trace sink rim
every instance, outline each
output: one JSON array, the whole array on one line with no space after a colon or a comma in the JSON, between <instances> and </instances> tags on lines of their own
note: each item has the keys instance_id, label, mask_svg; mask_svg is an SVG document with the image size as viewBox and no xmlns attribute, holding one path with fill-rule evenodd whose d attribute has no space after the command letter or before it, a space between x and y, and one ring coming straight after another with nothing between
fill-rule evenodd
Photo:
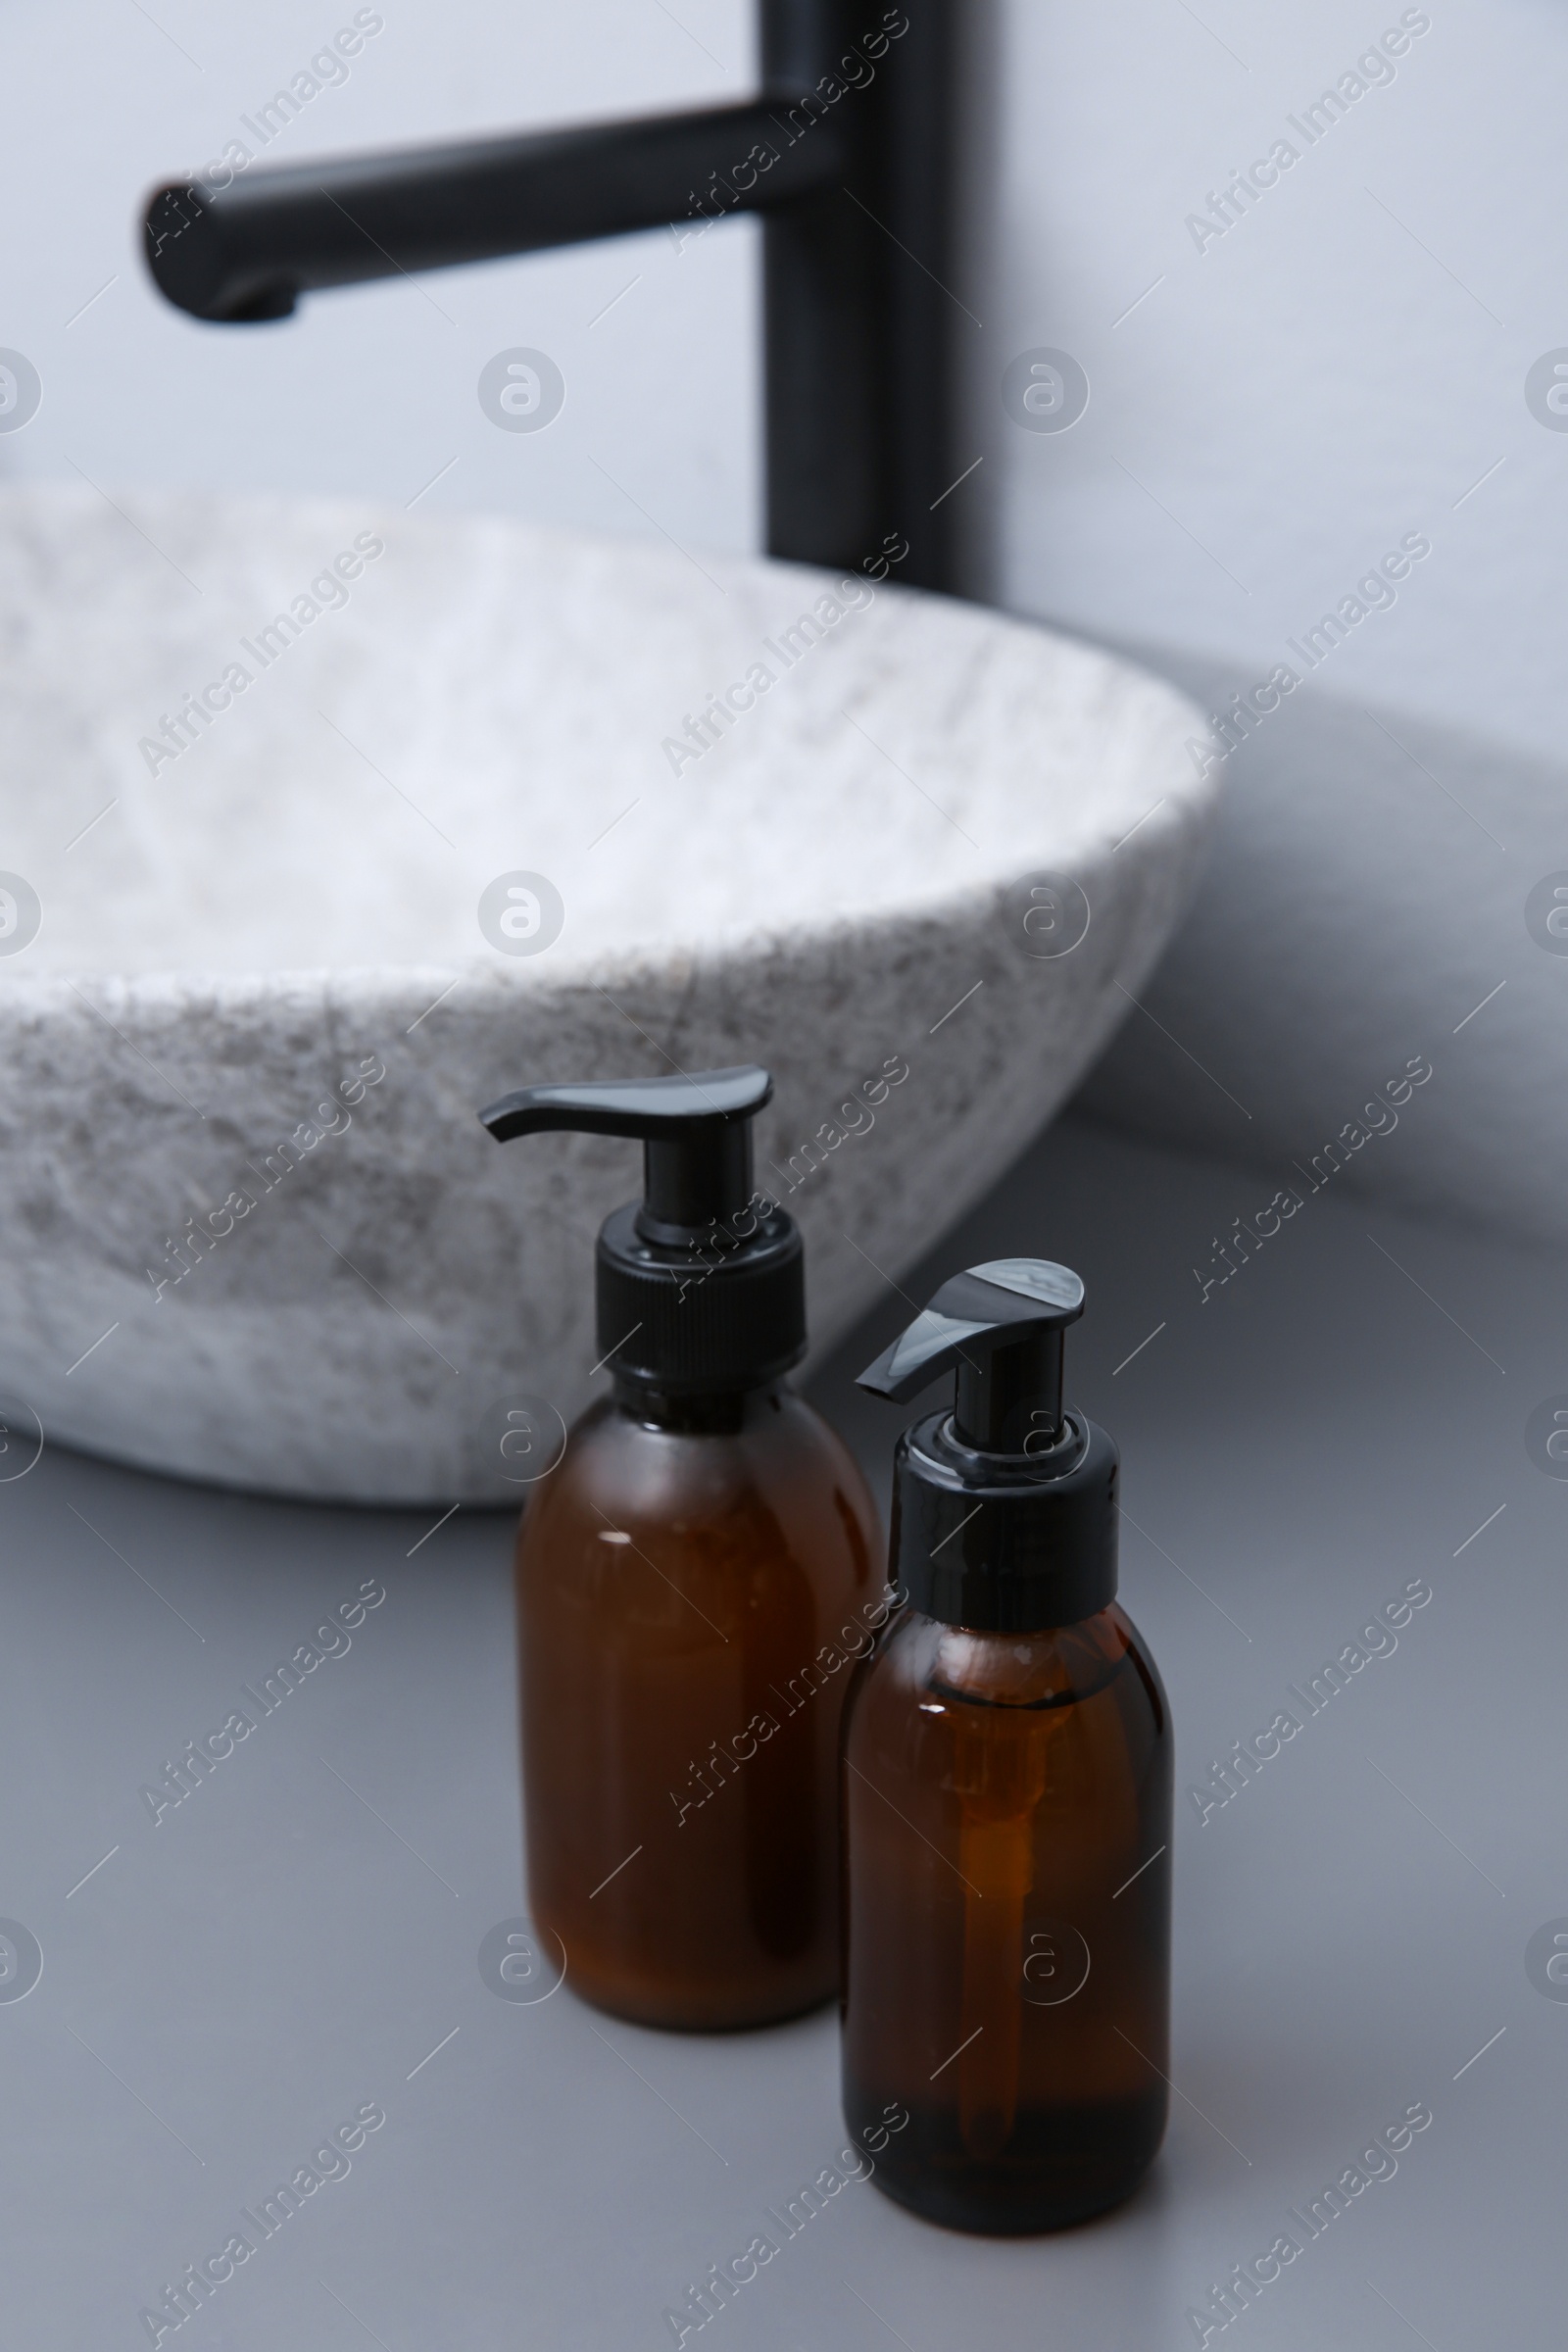
<instances>
[{"instance_id":1,"label":"sink rim","mask_svg":"<svg viewBox=\"0 0 1568 2352\"><path fill-rule=\"evenodd\" d=\"M235 728L181 802L126 797L126 889L119 893L101 861L64 869L66 852L40 847L37 879L53 879L37 946L0 960L0 986L37 1009L108 992L127 1006L199 997L239 1004L293 991L397 1004L428 983L547 1001L607 979L625 985L693 957L752 968L770 956L862 945L888 928L983 920L1021 875L1054 866L1086 881L1135 817L1147 851L1206 821L1218 792L1176 749L1197 715L1178 688L1136 663L1033 617L872 579L860 620L747 733L739 758L699 779L705 797L658 809L653 840L618 844L569 906L564 932L538 960L503 957L474 935L470 884L477 837L518 825L524 775L586 807L602 781L593 735L574 733L569 662L604 655L606 735L633 761L650 759L642 698L663 691L670 645L698 661L757 626L760 599L788 582L793 605L845 575L753 554L710 557L737 593L725 639L682 551L491 512L451 511L412 519L366 501L183 489L127 492L131 507L177 547L249 525L248 565L293 577L299 550L368 518L389 535L407 530L412 564L387 565L393 603L328 621L254 724ZM30 481L0 484L0 539L25 537L32 572L55 575L64 621L19 564L8 613L0 591L0 699L15 669L17 718L60 768L58 793L105 782L123 747L108 726L158 664L211 653L212 624L183 603L156 547L133 547L88 484ZM503 636L544 612L563 616L474 718L476 754L460 741L453 797L431 803L465 840L460 864L435 876L426 906L409 891L420 860L382 816L359 817L312 741L289 745L324 645L326 677L371 706L411 667L411 631L427 613L426 561L472 572L475 548L488 552L474 613ZM238 961L222 959L224 898L269 820L290 858L320 792L327 850L359 821L359 875L327 909L343 949L299 954L308 921L286 913L268 954L265 911L236 933ZM666 886L660 929L614 938L652 861L684 856L683 817L707 861L690 910ZM767 861L809 840L817 884L826 830L837 888L814 900L796 876L776 917ZM700 831L728 797L752 835L726 899L722 860ZM901 797L875 753L965 837L949 864L929 813L899 819ZM110 543L119 551L100 600L69 602L72 566ZM436 733L474 644L460 630L428 698ZM382 952L367 955L367 909L383 883L398 911ZM868 753L821 733L845 701L866 714ZM913 775L867 730L888 715L914 733ZM69 670L109 655L79 711L71 698ZM535 742L509 727L517 694L548 718ZM523 573L543 599L516 620L504 593ZM860 803L841 841L825 824L849 784ZM102 949L81 936L106 889L115 894ZM779 779L813 768L801 817ZM453 768L438 761L413 777L443 789ZM874 896L851 896L873 868L891 878ZM172 953L143 962L130 942L149 937ZM311 888L331 891L330 856L319 856ZM592 852L557 836L550 851L581 861ZM1133 783L1161 793L1152 809L1133 808ZM892 836L898 857L875 868L877 843ZM139 574L163 584L130 602ZM204 906L204 873L224 877ZM977 842L937 794L976 825Z\"/></svg>"}]
</instances>

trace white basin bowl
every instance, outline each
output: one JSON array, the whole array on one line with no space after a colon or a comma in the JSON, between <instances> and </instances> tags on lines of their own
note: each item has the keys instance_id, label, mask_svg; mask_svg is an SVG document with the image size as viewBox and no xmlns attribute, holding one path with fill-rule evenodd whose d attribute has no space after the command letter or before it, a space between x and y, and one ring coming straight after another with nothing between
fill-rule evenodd
<instances>
[{"instance_id":1,"label":"white basin bowl","mask_svg":"<svg viewBox=\"0 0 1568 2352\"><path fill-rule=\"evenodd\" d=\"M0 492L0 1391L15 1429L203 1480L340 1499L440 1503L515 1498L496 1418L522 1392L572 1417L593 1389L592 1243L601 1216L639 1188L635 1147L557 1136L496 1149L474 1109L519 1083L762 1061L777 1079L759 1156L804 1228L818 1351L993 1180L1061 1101L1123 1015L1192 892L1212 801L1184 747L1201 721L1167 685L1094 650L986 611L861 580L451 515L424 519L358 507L43 486ZM752 674L701 753L685 722ZM478 919L492 883L516 938ZM1085 894L1029 897L1042 870ZM858 1082L907 1072L851 1109Z\"/></svg>"}]
</instances>

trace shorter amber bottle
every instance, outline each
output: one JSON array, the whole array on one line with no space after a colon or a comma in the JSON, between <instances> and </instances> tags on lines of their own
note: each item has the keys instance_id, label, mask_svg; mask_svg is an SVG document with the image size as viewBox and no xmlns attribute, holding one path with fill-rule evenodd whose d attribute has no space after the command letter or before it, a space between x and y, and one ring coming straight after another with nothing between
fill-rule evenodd
<instances>
[{"instance_id":1,"label":"shorter amber bottle","mask_svg":"<svg viewBox=\"0 0 1568 2352\"><path fill-rule=\"evenodd\" d=\"M852 2136L900 2104L911 2120L880 2156L873 2178L891 2196L928 2218L965 2230L1013 2234L1064 2227L1124 2200L1161 2144L1167 2107L1172 1745L1167 1701L1153 1662L1115 1599L1117 1449L1105 1433L1061 1406L1062 1333L1084 1302L1077 1275L1046 1261L1009 1259L956 1275L859 1385L906 1400L943 1371L957 1370L956 1405L908 1429L898 1445L890 1578L904 1603L856 1673L844 1718L844 2102Z\"/></svg>"},{"instance_id":2,"label":"shorter amber bottle","mask_svg":"<svg viewBox=\"0 0 1568 2352\"><path fill-rule=\"evenodd\" d=\"M498 1140L559 1128L635 1137L645 1144L645 1198L612 1213L599 1236L596 1275L598 1345L614 1386L573 1425L561 1462L536 1488L519 1529L515 1563L529 1909L576 1993L620 2017L662 2028L722 2031L791 2017L833 1996L838 1977L838 1723L852 1669L886 1617L875 1508L853 1454L784 1377L806 1348L802 1240L791 1217L752 1188L750 1121L772 1093L767 1072L747 1066L679 1078L527 1088L480 1115Z\"/></svg>"}]
</instances>

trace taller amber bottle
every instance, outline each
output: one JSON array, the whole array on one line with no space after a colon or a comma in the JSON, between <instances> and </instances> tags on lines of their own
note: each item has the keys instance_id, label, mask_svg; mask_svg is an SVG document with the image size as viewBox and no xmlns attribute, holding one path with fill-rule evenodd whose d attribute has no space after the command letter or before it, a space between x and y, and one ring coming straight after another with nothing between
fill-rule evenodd
<instances>
[{"instance_id":1,"label":"taller amber bottle","mask_svg":"<svg viewBox=\"0 0 1568 2352\"><path fill-rule=\"evenodd\" d=\"M1167 1701L1152 1658L1115 1599L1117 1449L1106 1434L1061 1405L1062 1329L1082 1311L1083 1285L1066 1267L1016 1258L983 1265L953 1279L860 1382L879 1395L907 1399L943 1371L957 1371L956 1404L907 1430L898 1447L890 1576L906 1601L857 1674L844 1722L845 1915L844 2102L852 2136L902 2109L906 2118L878 2158L875 2180L899 2201L949 2227L1000 2234L1062 2228L1125 2199L1154 2159L1167 2118L1172 1744Z\"/></svg>"},{"instance_id":2,"label":"taller amber bottle","mask_svg":"<svg viewBox=\"0 0 1568 2352\"><path fill-rule=\"evenodd\" d=\"M567 1984L600 2008L643 2024L688 2030L749 2028L797 2014L830 1997L838 1982L838 1729L851 1673L885 1618L876 1511L850 1451L785 1379L805 1350L803 1250L793 1219L752 1187L750 1121L772 1094L767 1072L744 1067L671 1079L528 1088L480 1114L498 1141L556 1128L636 1137L645 1143L645 1197L606 1220L596 1261L598 1346L614 1387L572 1427L562 1461L535 1489L516 1541L516 1591L529 1903L534 1926L563 1950Z\"/></svg>"}]
</instances>

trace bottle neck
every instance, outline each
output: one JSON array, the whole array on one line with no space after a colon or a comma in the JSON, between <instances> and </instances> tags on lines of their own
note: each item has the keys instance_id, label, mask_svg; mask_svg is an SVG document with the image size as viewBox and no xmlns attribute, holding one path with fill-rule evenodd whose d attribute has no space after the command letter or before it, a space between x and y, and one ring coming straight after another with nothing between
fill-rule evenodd
<instances>
[{"instance_id":1,"label":"bottle neck","mask_svg":"<svg viewBox=\"0 0 1568 2352\"><path fill-rule=\"evenodd\" d=\"M788 1385L780 1378L759 1387L702 1395L672 1393L617 1377L612 1385L615 1410L642 1426L680 1435L728 1436L739 1434L770 1397L778 1397Z\"/></svg>"}]
</instances>

